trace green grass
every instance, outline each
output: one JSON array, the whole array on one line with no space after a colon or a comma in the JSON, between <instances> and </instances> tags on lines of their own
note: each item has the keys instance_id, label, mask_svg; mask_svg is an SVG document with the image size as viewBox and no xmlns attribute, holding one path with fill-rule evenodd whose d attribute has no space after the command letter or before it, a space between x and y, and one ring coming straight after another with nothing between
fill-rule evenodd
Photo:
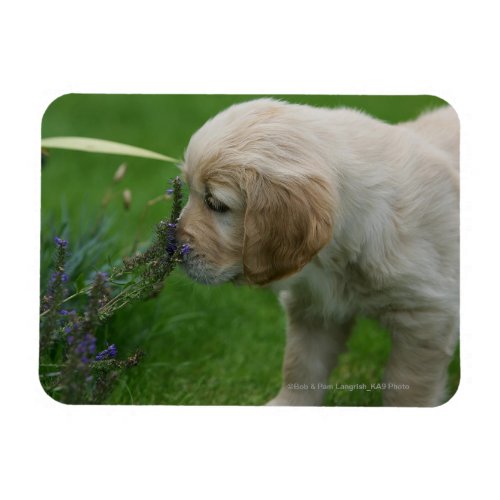
<instances>
[{"instance_id":1,"label":"green grass","mask_svg":"<svg viewBox=\"0 0 500 500\"><path fill-rule=\"evenodd\" d=\"M209 287L196 284L187 279L180 270L176 270L157 299L131 306L119 312L103 330L106 340L117 345L122 358L138 347L146 351L143 361L122 378L109 398L108 403L125 404L246 405L261 404L275 395L281 384L281 365L285 340L285 318L275 296L268 290L228 285ZM86 261L74 263L74 279L81 274L83 264L97 269L130 253L136 236L144 242L150 238L154 225L171 210L168 202L158 203L143 213L147 201L163 193L169 179L177 174L176 166L151 160L57 150L52 150L42 174L42 287L47 275L52 237L61 231L61 223L67 220L67 231L75 261L83 232L99 228L108 220L112 220L98 235L99 239L88 248ZM79 135L123 142L180 158L192 134L209 118L230 105L256 96L152 95L75 95L62 96L50 105L42 120L42 136ZM339 365L332 375L331 384L373 383L379 381L390 349L389 335L373 321L360 318L349 342L349 351L341 357ZM361 109L388 122L396 122L414 118L423 110L442 105L443 101L431 96L368 97L358 96L278 96L290 101L326 106L349 106ZM379 391L330 390L325 400L328 405L366 406L382 404ZM125 179L116 186L116 196L104 212L100 207L100 203L111 182L115 170L124 160L130 165ZM450 368L450 394L457 389L459 378L458 351ZM132 190L133 202L129 212L123 209L120 197L124 188Z\"/></svg>"}]
</instances>

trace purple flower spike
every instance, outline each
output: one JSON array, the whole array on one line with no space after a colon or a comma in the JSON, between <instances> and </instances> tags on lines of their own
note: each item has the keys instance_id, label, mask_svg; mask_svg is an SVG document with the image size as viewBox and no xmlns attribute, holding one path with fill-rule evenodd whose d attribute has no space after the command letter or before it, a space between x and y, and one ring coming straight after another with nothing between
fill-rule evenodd
<instances>
[{"instance_id":1,"label":"purple flower spike","mask_svg":"<svg viewBox=\"0 0 500 500\"><path fill-rule=\"evenodd\" d=\"M57 246L64 248L67 246L67 241L58 237L55 237L54 240Z\"/></svg>"},{"instance_id":2,"label":"purple flower spike","mask_svg":"<svg viewBox=\"0 0 500 500\"><path fill-rule=\"evenodd\" d=\"M105 350L96 355L96 359L97 361L101 361L106 359L113 358L117 355L117 350L116 345L112 344Z\"/></svg>"},{"instance_id":3,"label":"purple flower spike","mask_svg":"<svg viewBox=\"0 0 500 500\"><path fill-rule=\"evenodd\" d=\"M80 359L83 364L87 364L89 360L88 358L89 354L93 355L95 351L95 347L96 339L91 333L87 333L84 337L78 344L75 349L75 353L79 355ZM68 340L69 343L69 337Z\"/></svg>"},{"instance_id":4,"label":"purple flower spike","mask_svg":"<svg viewBox=\"0 0 500 500\"><path fill-rule=\"evenodd\" d=\"M57 278L60 278L61 282L67 282L68 280L68 276L66 273L62 273L56 272L51 275L51 281L52 283L55 282Z\"/></svg>"},{"instance_id":5,"label":"purple flower spike","mask_svg":"<svg viewBox=\"0 0 500 500\"><path fill-rule=\"evenodd\" d=\"M167 225L167 247L166 249L168 254L171 256L176 252L177 248L176 238L175 236L177 224L174 222L168 222Z\"/></svg>"},{"instance_id":6,"label":"purple flower spike","mask_svg":"<svg viewBox=\"0 0 500 500\"><path fill-rule=\"evenodd\" d=\"M182 184L182 181L179 176L177 176L173 179L171 179L168 181L172 184L174 184L174 182L180 182L178 183Z\"/></svg>"}]
</instances>

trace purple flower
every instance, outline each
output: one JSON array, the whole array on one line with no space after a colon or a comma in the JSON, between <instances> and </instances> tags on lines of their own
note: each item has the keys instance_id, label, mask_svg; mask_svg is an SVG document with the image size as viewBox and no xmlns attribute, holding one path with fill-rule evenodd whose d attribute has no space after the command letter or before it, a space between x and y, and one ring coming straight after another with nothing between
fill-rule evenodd
<instances>
[{"instance_id":1,"label":"purple flower","mask_svg":"<svg viewBox=\"0 0 500 500\"><path fill-rule=\"evenodd\" d=\"M106 359L113 358L115 357L117 353L117 349L115 345L113 344L106 349L98 354L95 359L98 361L101 361Z\"/></svg>"},{"instance_id":2,"label":"purple flower","mask_svg":"<svg viewBox=\"0 0 500 500\"><path fill-rule=\"evenodd\" d=\"M87 345L88 351L90 354L94 354L96 349L96 338L91 335L89 335L89 340L87 340Z\"/></svg>"},{"instance_id":3,"label":"purple flower","mask_svg":"<svg viewBox=\"0 0 500 500\"><path fill-rule=\"evenodd\" d=\"M76 317L76 311L75 309L69 310L61 309L59 312L60 315L65 316L71 316L70 320L75 321Z\"/></svg>"},{"instance_id":4,"label":"purple flower","mask_svg":"<svg viewBox=\"0 0 500 500\"><path fill-rule=\"evenodd\" d=\"M55 242L57 246L64 248L67 246L67 241L56 236L54 239Z\"/></svg>"},{"instance_id":5,"label":"purple flower","mask_svg":"<svg viewBox=\"0 0 500 500\"><path fill-rule=\"evenodd\" d=\"M181 252L180 250L181 255L188 255L186 254L190 253L191 249L189 245L189 244L186 243L181 246Z\"/></svg>"},{"instance_id":6,"label":"purple flower","mask_svg":"<svg viewBox=\"0 0 500 500\"><path fill-rule=\"evenodd\" d=\"M66 273L62 273L56 272L51 275L51 282L55 282L57 278L60 278L61 282L67 282L68 280L68 276Z\"/></svg>"},{"instance_id":7,"label":"purple flower","mask_svg":"<svg viewBox=\"0 0 500 500\"><path fill-rule=\"evenodd\" d=\"M172 195L174 191L174 189L172 188L170 188L166 190L166 194L168 195Z\"/></svg>"},{"instance_id":8,"label":"purple flower","mask_svg":"<svg viewBox=\"0 0 500 500\"><path fill-rule=\"evenodd\" d=\"M96 338L91 334L86 334L82 340L78 344L75 349L75 353L79 355L81 360L83 364L87 364L89 360L88 357L89 353L91 355L95 352L96 342ZM68 340L69 343L69 337Z\"/></svg>"},{"instance_id":9,"label":"purple flower","mask_svg":"<svg viewBox=\"0 0 500 500\"><path fill-rule=\"evenodd\" d=\"M176 223L170 222L168 223L167 224L167 247L166 249L168 254L171 256L176 252L177 248L175 231L177 226Z\"/></svg>"}]
</instances>

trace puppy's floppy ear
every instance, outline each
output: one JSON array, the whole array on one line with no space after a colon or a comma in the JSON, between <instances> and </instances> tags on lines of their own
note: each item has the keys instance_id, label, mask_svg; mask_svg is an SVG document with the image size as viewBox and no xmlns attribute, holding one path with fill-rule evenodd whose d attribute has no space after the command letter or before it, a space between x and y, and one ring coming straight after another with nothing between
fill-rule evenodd
<instances>
[{"instance_id":1,"label":"puppy's floppy ear","mask_svg":"<svg viewBox=\"0 0 500 500\"><path fill-rule=\"evenodd\" d=\"M261 285L283 278L298 271L312 259L317 252L331 240L332 233L333 199L327 182L319 177L283 178L269 178L251 170L246 172L246 187L247 203L244 226L243 262L245 275L249 282Z\"/></svg>"}]
</instances>

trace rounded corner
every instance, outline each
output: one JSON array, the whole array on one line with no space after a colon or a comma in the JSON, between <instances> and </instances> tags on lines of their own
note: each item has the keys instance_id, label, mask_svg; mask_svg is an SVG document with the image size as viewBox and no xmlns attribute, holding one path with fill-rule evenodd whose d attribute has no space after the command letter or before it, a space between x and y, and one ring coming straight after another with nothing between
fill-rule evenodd
<instances>
[{"instance_id":1,"label":"rounded corner","mask_svg":"<svg viewBox=\"0 0 500 500\"><path fill-rule=\"evenodd\" d=\"M45 116L46 116L48 111L59 101L70 96L74 95L74 93L69 92L71 93L66 93L58 96L53 99L49 102L45 108L45 109L42 114L41 121L41 125L42 127L44 122Z\"/></svg>"},{"instance_id":2,"label":"rounded corner","mask_svg":"<svg viewBox=\"0 0 500 500\"><path fill-rule=\"evenodd\" d=\"M444 406L448 406L448 405L452 400L456 400L457 393L459 392L461 385L461 376L459 376L458 383L456 388L454 392L444 401L438 405L437 405L433 408L443 408Z\"/></svg>"},{"instance_id":3,"label":"rounded corner","mask_svg":"<svg viewBox=\"0 0 500 500\"><path fill-rule=\"evenodd\" d=\"M426 96L436 100L438 100L442 101L442 103L453 111L455 115L460 129L460 116L457 110L457 107L449 101L448 100L436 95L432 94L426 94Z\"/></svg>"},{"instance_id":4,"label":"rounded corner","mask_svg":"<svg viewBox=\"0 0 500 500\"><path fill-rule=\"evenodd\" d=\"M52 395L48 392L42 383L40 376L40 372L37 377L38 383L42 393L52 402L58 404L56 405L68 406L68 404L61 401L57 399Z\"/></svg>"}]
</instances>

